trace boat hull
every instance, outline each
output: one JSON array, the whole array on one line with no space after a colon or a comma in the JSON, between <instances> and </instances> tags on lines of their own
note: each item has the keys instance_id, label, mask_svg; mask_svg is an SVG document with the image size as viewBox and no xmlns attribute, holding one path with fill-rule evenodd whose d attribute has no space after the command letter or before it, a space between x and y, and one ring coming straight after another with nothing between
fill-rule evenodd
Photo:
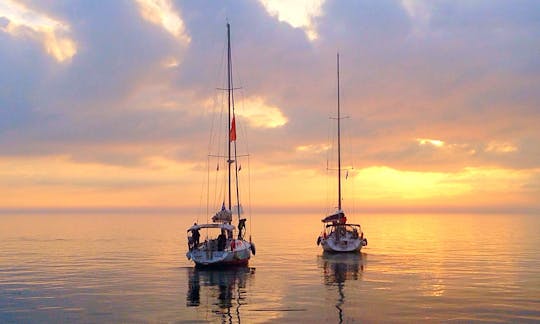
<instances>
[{"instance_id":1,"label":"boat hull","mask_svg":"<svg viewBox=\"0 0 540 324\"><path fill-rule=\"evenodd\" d=\"M329 252L355 252L360 251L363 245L363 240L359 238L357 239L341 240L337 240L330 238L326 239L321 239L321 245L324 251Z\"/></svg>"},{"instance_id":2,"label":"boat hull","mask_svg":"<svg viewBox=\"0 0 540 324\"><path fill-rule=\"evenodd\" d=\"M361 250L363 246L367 246L367 239L362 236L358 236L358 231L354 230L345 230L345 227L339 226L328 235L324 233L319 237L318 241L321 245L324 251L331 252L356 252Z\"/></svg>"},{"instance_id":3,"label":"boat hull","mask_svg":"<svg viewBox=\"0 0 540 324\"><path fill-rule=\"evenodd\" d=\"M229 248L223 251L219 251L211 249L208 249L204 246L188 251L186 255L188 259L190 259L199 267L209 267L216 266L214 267L227 266L240 266L247 265L251 256L251 245L249 242L241 240L236 240L234 249Z\"/></svg>"}]
</instances>

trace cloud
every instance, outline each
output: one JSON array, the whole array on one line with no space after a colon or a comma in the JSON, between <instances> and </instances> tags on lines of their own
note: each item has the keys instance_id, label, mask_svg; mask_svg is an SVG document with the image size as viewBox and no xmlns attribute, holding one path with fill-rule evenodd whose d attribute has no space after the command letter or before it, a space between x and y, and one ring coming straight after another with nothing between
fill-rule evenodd
<instances>
[{"instance_id":1,"label":"cloud","mask_svg":"<svg viewBox=\"0 0 540 324\"><path fill-rule=\"evenodd\" d=\"M261 97L251 97L242 102L243 107L237 111L237 114L247 119L248 123L255 128L274 128L283 126L287 123L287 119L278 107L267 105Z\"/></svg>"},{"instance_id":2,"label":"cloud","mask_svg":"<svg viewBox=\"0 0 540 324\"><path fill-rule=\"evenodd\" d=\"M243 89L236 92L239 120L245 120L254 162L268 177L268 187L281 176L283 185L293 177L321 176L334 132L331 119L336 108L336 51L341 52L341 108L351 118L343 121L345 157L360 170L394 170L392 179L418 179L427 193L438 176L457 179L466 170L504 170L524 175L517 183L532 183L540 162L539 108L540 66L539 59L540 7L536 1L475 3L456 1L322 1L300 14L286 15L290 8L275 6L278 2L228 1L138 1L93 3L88 1L50 2L26 0L23 5L11 1L0 4L0 100L0 154L5 158L37 159L52 156L69 156L69 163L96 164L104 167L134 168L142 173L150 157L200 167L207 155L208 135L211 125L209 98L220 97L225 78L226 19L231 23L234 86ZM471 183L486 181L487 177L471 177ZM310 30L317 32L317 38L305 37ZM58 183L67 180L59 174Z\"/></svg>"},{"instance_id":3,"label":"cloud","mask_svg":"<svg viewBox=\"0 0 540 324\"><path fill-rule=\"evenodd\" d=\"M296 28L300 27L304 29L307 36L312 41L317 39L318 35L313 20L322 14L321 10L324 0L307 0L297 1L269 0L260 0L260 1L268 12L272 15L277 17L280 21L284 21Z\"/></svg>"},{"instance_id":4,"label":"cloud","mask_svg":"<svg viewBox=\"0 0 540 324\"><path fill-rule=\"evenodd\" d=\"M505 153L509 153L517 151L518 149L517 147L509 143L505 142L499 142L493 141L488 143L486 148L485 149L486 152Z\"/></svg>"},{"instance_id":5,"label":"cloud","mask_svg":"<svg viewBox=\"0 0 540 324\"><path fill-rule=\"evenodd\" d=\"M177 11L169 0L135 0L139 6L140 12L143 18L153 23L161 25L166 30L185 43L189 43L191 40L190 36L186 34L185 28L184 24Z\"/></svg>"},{"instance_id":6,"label":"cloud","mask_svg":"<svg viewBox=\"0 0 540 324\"><path fill-rule=\"evenodd\" d=\"M40 12L32 10L21 4L12 0L6 0L0 4L0 17L4 19L4 26L0 29L9 34L15 37L25 37L36 40L42 44L46 52L53 57L59 62L69 61L77 52L77 46L75 41L69 37L70 27L68 24L54 19Z\"/></svg>"},{"instance_id":7,"label":"cloud","mask_svg":"<svg viewBox=\"0 0 540 324\"><path fill-rule=\"evenodd\" d=\"M438 140L421 138L417 138L416 141L421 145L428 145L426 144L432 145L436 147L441 147L445 145L444 141Z\"/></svg>"}]
</instances>

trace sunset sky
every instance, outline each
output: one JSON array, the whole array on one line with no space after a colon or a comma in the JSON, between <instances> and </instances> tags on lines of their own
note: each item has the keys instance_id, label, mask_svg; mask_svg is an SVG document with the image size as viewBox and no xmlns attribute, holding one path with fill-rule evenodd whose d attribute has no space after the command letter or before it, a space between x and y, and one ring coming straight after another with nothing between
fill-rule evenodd
<instances>
[{"instance_id":1,"label":"sunset sky","mask_svg":"<svg viewBox=\"0 0 540 324\"><path fill-rule=\"evenodd\" d=\"M203 186L207 178L207 160L212 114L221 82L227 20L231 23L235 81L238 90L238 138L249 138L251 199L253 209L274 210L326 208L331 181L326 170L328 156L332 157L332 119L336 105L336 52L341 52L341 102L344 116L344 164L350 169L346 184L345 201L353 201L360 211L439 210L540 211L540 1L509 1L403 0L399 1L297 0L202 1L138 0L104 1L0 0L0 209L81 208L195 208L201 205Z\"/></svg>"}]
</instances>

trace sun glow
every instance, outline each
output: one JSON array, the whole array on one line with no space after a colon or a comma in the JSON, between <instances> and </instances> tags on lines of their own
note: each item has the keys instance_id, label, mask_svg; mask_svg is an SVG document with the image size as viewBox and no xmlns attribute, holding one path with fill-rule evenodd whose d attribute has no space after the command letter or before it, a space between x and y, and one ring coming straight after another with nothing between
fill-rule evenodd
<instances>
[{"instance_id":1,"label":"sun glow","mask_svg":"<svg viewBox=\"0 0 540 324\"><path fill-rule=\"evenodd\" d=\"M75 41L68 37L70 29L69 25L49 17L44 14L30 9L19 3L9 0L0 3L0 17L7 20L6 26L0 26L0 29L14 36L34 39L42 44L46 52L60 62L69 61L77 52L77 47Z\"/></svg>"},{"instance_id":2,"label":"sun glow","mask_svg":"<svg viewBox=\"0 0 540 324\"><path fill-rule=\"evenodd\" d=\"M289 24L293 27L303 29L310 40L316 40L318 36L316 29L313 23L313 18L321 15L322 11L321 8L325 0L296 0L292 1L284 0L260 0L261 4L264 6L268 13Z\"/></svg>"},{"instance_id":3,"label":"sun glow","mask_svg":"<svg viewBox=\"0 0 540 324\"><path fill-rule=\"evenodd\" d=\"M357 173L356 178L363 188L364 194L368 194L374 198L379 198L420 199L430 198L443 195L447 197L455 196L463 194L471 190L470 186L466 183L457 183L450 181L451 177L447 173L428 172L402 171L387 167L381 166L369 167L361 170Z\"/></svg>"},{"instance_id":4,"label":"sun glow","mask_svg":"<svg viewBox=\"0 0 540 324\"><path fill-rule=\"evenodd\" d=\"M145 19L153 23L161 26L168 32L185 43L189 43L191 40L190 36L186 32L184 24L179 14L175 9L170 0L134 0L138 3L141 16Z\"/></svg>"},{"instance_id":5,"label":"sun glow","mask_svg":"<svg viewBox=\"0 0 540 324\"><path fill-rule=\"evenodd\" d=\"M532 198L525 192L526 184L534 179L536 171L525 170L521 171L497 168L478 168L468 167L456 172L429 172L403 171L383 166L363 168L354 175L356 183L360 185L361 199L368 201L379 202L384 201L404 204L411 202L423 201L433 203L442 203L447 204L453 201L461 203L468 199L467 203L489 203L498 197L506 203L520 203Z\"/></svg>"},{"instance_id":6,"label":"sun glow","mask_svg":"<svg viewBox=\"0 0 540 324\"><path fill-rule=\"evenodd\" d=\"M432 145L437 147L441 147L445 145L445 142L440 140L431 139L423 138L417 138L416 141L421 145L428 145L426 144Z\"/></svg>"}]
</instances>

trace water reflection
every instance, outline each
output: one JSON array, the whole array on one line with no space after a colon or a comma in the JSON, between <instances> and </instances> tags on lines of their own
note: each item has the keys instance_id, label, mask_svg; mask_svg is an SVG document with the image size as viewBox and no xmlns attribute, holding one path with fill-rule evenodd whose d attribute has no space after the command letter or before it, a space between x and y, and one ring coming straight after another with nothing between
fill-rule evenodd
<instances>
[{"instance_id":1,"label":"water reflection","mask_svg":"<svg viewBox=\"0 0 540 324\"><path fill-rule=\"evenodd\" d=\"M188 275L189 281L188 285L187 300L187 307L201 307L204 312L210 311L219 317L223 323L241 322L240 310L241 306L246 304L246 285L255 272L255 268L243 267L219 269L210 269L188 268ZM204 301L201 306L201 299Z\"/></svg>"},{"instance_id":2,"label":"water reflection","mask_svg":"<svg viewBox=\"0 0 540 324\"><path fill-rule=\"evenodd\" d=\"M324 252L320 259L322 264L324 283L328 286L336 286L338 289L338 297L335 306L338 311L339 323L343 323L344 313L343 306L344 306L346 299L344 288L346 280L360 280L363 273L367 255L364 253L332 253Z\"/></svg>"}]
</instances>

